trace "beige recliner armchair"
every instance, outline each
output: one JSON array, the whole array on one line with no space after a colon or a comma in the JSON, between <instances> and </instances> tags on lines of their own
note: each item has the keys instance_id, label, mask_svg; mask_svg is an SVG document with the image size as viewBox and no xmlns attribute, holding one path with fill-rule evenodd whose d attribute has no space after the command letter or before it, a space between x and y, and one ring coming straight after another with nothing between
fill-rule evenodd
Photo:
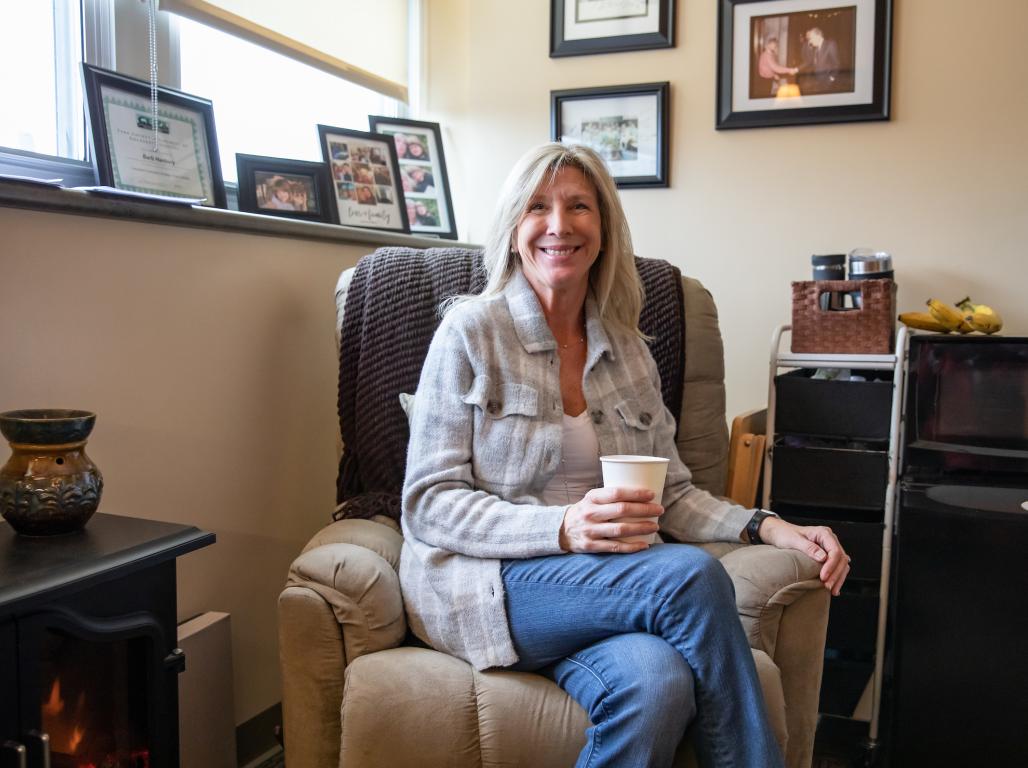
<instances>
[{"instance_id":1,"label":"beige recliner armchair","mask_svg":"<svg viewBox=\"0 0 1028 768\"><path fill-rule=\"evenodd\" d=\"M584 742L587 714L550 680L535 674L498 670L478 672L462 660L422 647L405 646L406 624L397 571L403 539L393 519L381 515L372 519L335 521L316 533L290 568L287 584L279 599L279 631L286 755L289 768L401 768L522 766L537 768L572 766ZM802 555L768 547L718 543L702 546L720 558L735 584L740 618L750 641L771 722L790 768L810 766L817 713L829 596L818 580L818 565ZM725 415L723 352L714 300L698 281L683 277L686 353L678 448L697 485L715 494L724 493L728 440ZM688 733L676 757L675 766L695 765ZM342 314L350 269L340 277L336 306ZM737 724L740 739L746 738L746 723Z\"/></svg>"}]
</instances>

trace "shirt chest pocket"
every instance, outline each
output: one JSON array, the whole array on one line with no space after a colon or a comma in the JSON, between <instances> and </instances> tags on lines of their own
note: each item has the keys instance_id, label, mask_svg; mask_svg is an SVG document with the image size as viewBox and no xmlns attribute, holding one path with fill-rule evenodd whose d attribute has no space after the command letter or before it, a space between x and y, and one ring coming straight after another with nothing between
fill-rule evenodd
<instances>
[{"instance_id":1,"label":"shirt chest pocket","mask_svg":"<svg viewBox=\"0 0 1028 768\"><path fill-rule=\"evenodd\" d=\"M629 398L621 401L614 406L614 410L618 417L619 432L618 436L619 450L628 454L649 455L653 453L655 438L655 426L661 415L662 404L654 400Z\"/></svg>"},{"instance_id":2,"label":"shirt chest pocket","mask_svg":"<svg viewBox=\"0 0 1028 768\"><path fill-rule=\"evenodd\" d=\"M474 477L491 485L526 486L538 470L543 449L538 417L540 396L537 389L527 384L497 381L487 376L477 376L463 402L474 407L474 432L472 440L472 466Z\"/></svg>"}]
</instances>

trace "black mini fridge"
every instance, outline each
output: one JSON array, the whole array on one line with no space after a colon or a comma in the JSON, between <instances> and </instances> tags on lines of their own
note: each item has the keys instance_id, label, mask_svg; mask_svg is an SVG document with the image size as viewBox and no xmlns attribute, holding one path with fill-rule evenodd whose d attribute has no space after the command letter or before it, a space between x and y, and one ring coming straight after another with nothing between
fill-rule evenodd
<instances>
[{"instance_id":1,"label":"black mini fridge","mask_svg":"<svg viewBox=\"0 0 1028 768\"><path fill-rule=\"evenodd\" d=\"M897 768L925 766L1028 766L1028 338L915 336L910 343L904 422L904 457L893 553L885 695L883 703L886 763Z\"/></svg>"}]
</instances>

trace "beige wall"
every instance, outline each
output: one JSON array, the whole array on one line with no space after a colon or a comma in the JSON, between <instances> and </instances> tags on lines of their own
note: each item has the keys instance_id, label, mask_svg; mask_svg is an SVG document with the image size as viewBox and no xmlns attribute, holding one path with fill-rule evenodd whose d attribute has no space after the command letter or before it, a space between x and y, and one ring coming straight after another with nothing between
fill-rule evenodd
<instances>
[{"instance_id":1,"label":"beige wall","mask_svg":"<svg viewBox=\"0 0 1028 768\"><path fill-rule=\"evenodd\" d=\"M237 724L280 701L276 632L276 603L289 564L312 533L329 521L334 501L337 433L333 287L340 271L375 246L326 243L0 208L0 410L44 406L92 409L99 417L86 449L106 478L101 512L190 524L217 533L217 543L178 561L179 620L207 610L228 611L232 616Z\"/></svg>"},{"instance_id":2,"label":"beige wall","mask_svg":"<svg viewBox=\"0 0 1028 768\"><path fill-rule=\"evenodd\" d=\"M665 257L706 284L719 304L727 357L729 413L765 403L768 347L773 327L790 319L790 280L809 278L809 254L843 252L867 244L894 254L901 310L919 310L930 295L954 301L968 294L1001 310L1009 333L1028 334L1024 289L1028 278L1028 151L1025 137L1028 130L1028 58L1023 54L1022 33L1028 26L1028 1L994 0L972 5L962 0L902 0L895 3L892 117L890 122L728 131L714 130L717 5L713 0L677 0L677 47L667 50L555 59L548 58L549 1L429 0L427 110L449 129L447 149L459 226L465 239L482 242L497 190L507 170L525 149L549 138L549 90L669 80L671 84L670 189L626 190L623 197L639 255Z\"/></svg>"}]
</instances>

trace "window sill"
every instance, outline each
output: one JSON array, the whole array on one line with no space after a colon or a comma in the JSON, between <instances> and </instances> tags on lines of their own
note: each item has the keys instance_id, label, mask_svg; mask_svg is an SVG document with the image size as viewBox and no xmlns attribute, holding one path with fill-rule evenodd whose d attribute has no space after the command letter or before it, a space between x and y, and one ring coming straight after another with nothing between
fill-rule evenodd
<instances>
[{"instance_id":1,"label":"window sill","mask_svg":"<svg viewBox=\"0 0 1028 768\"><path fill-rule=\"evenodd\" d=\"M0 206L69 214L119 219L176 226L183 226L253 234L357 244L407 246L416 248L439 247L477 247L466 243L438 238L356 228L330 224L301 221L257 214L199 206L191 207L152 202L106 198L74 190L0 180Z\"/></svg>"}]
</instances>

